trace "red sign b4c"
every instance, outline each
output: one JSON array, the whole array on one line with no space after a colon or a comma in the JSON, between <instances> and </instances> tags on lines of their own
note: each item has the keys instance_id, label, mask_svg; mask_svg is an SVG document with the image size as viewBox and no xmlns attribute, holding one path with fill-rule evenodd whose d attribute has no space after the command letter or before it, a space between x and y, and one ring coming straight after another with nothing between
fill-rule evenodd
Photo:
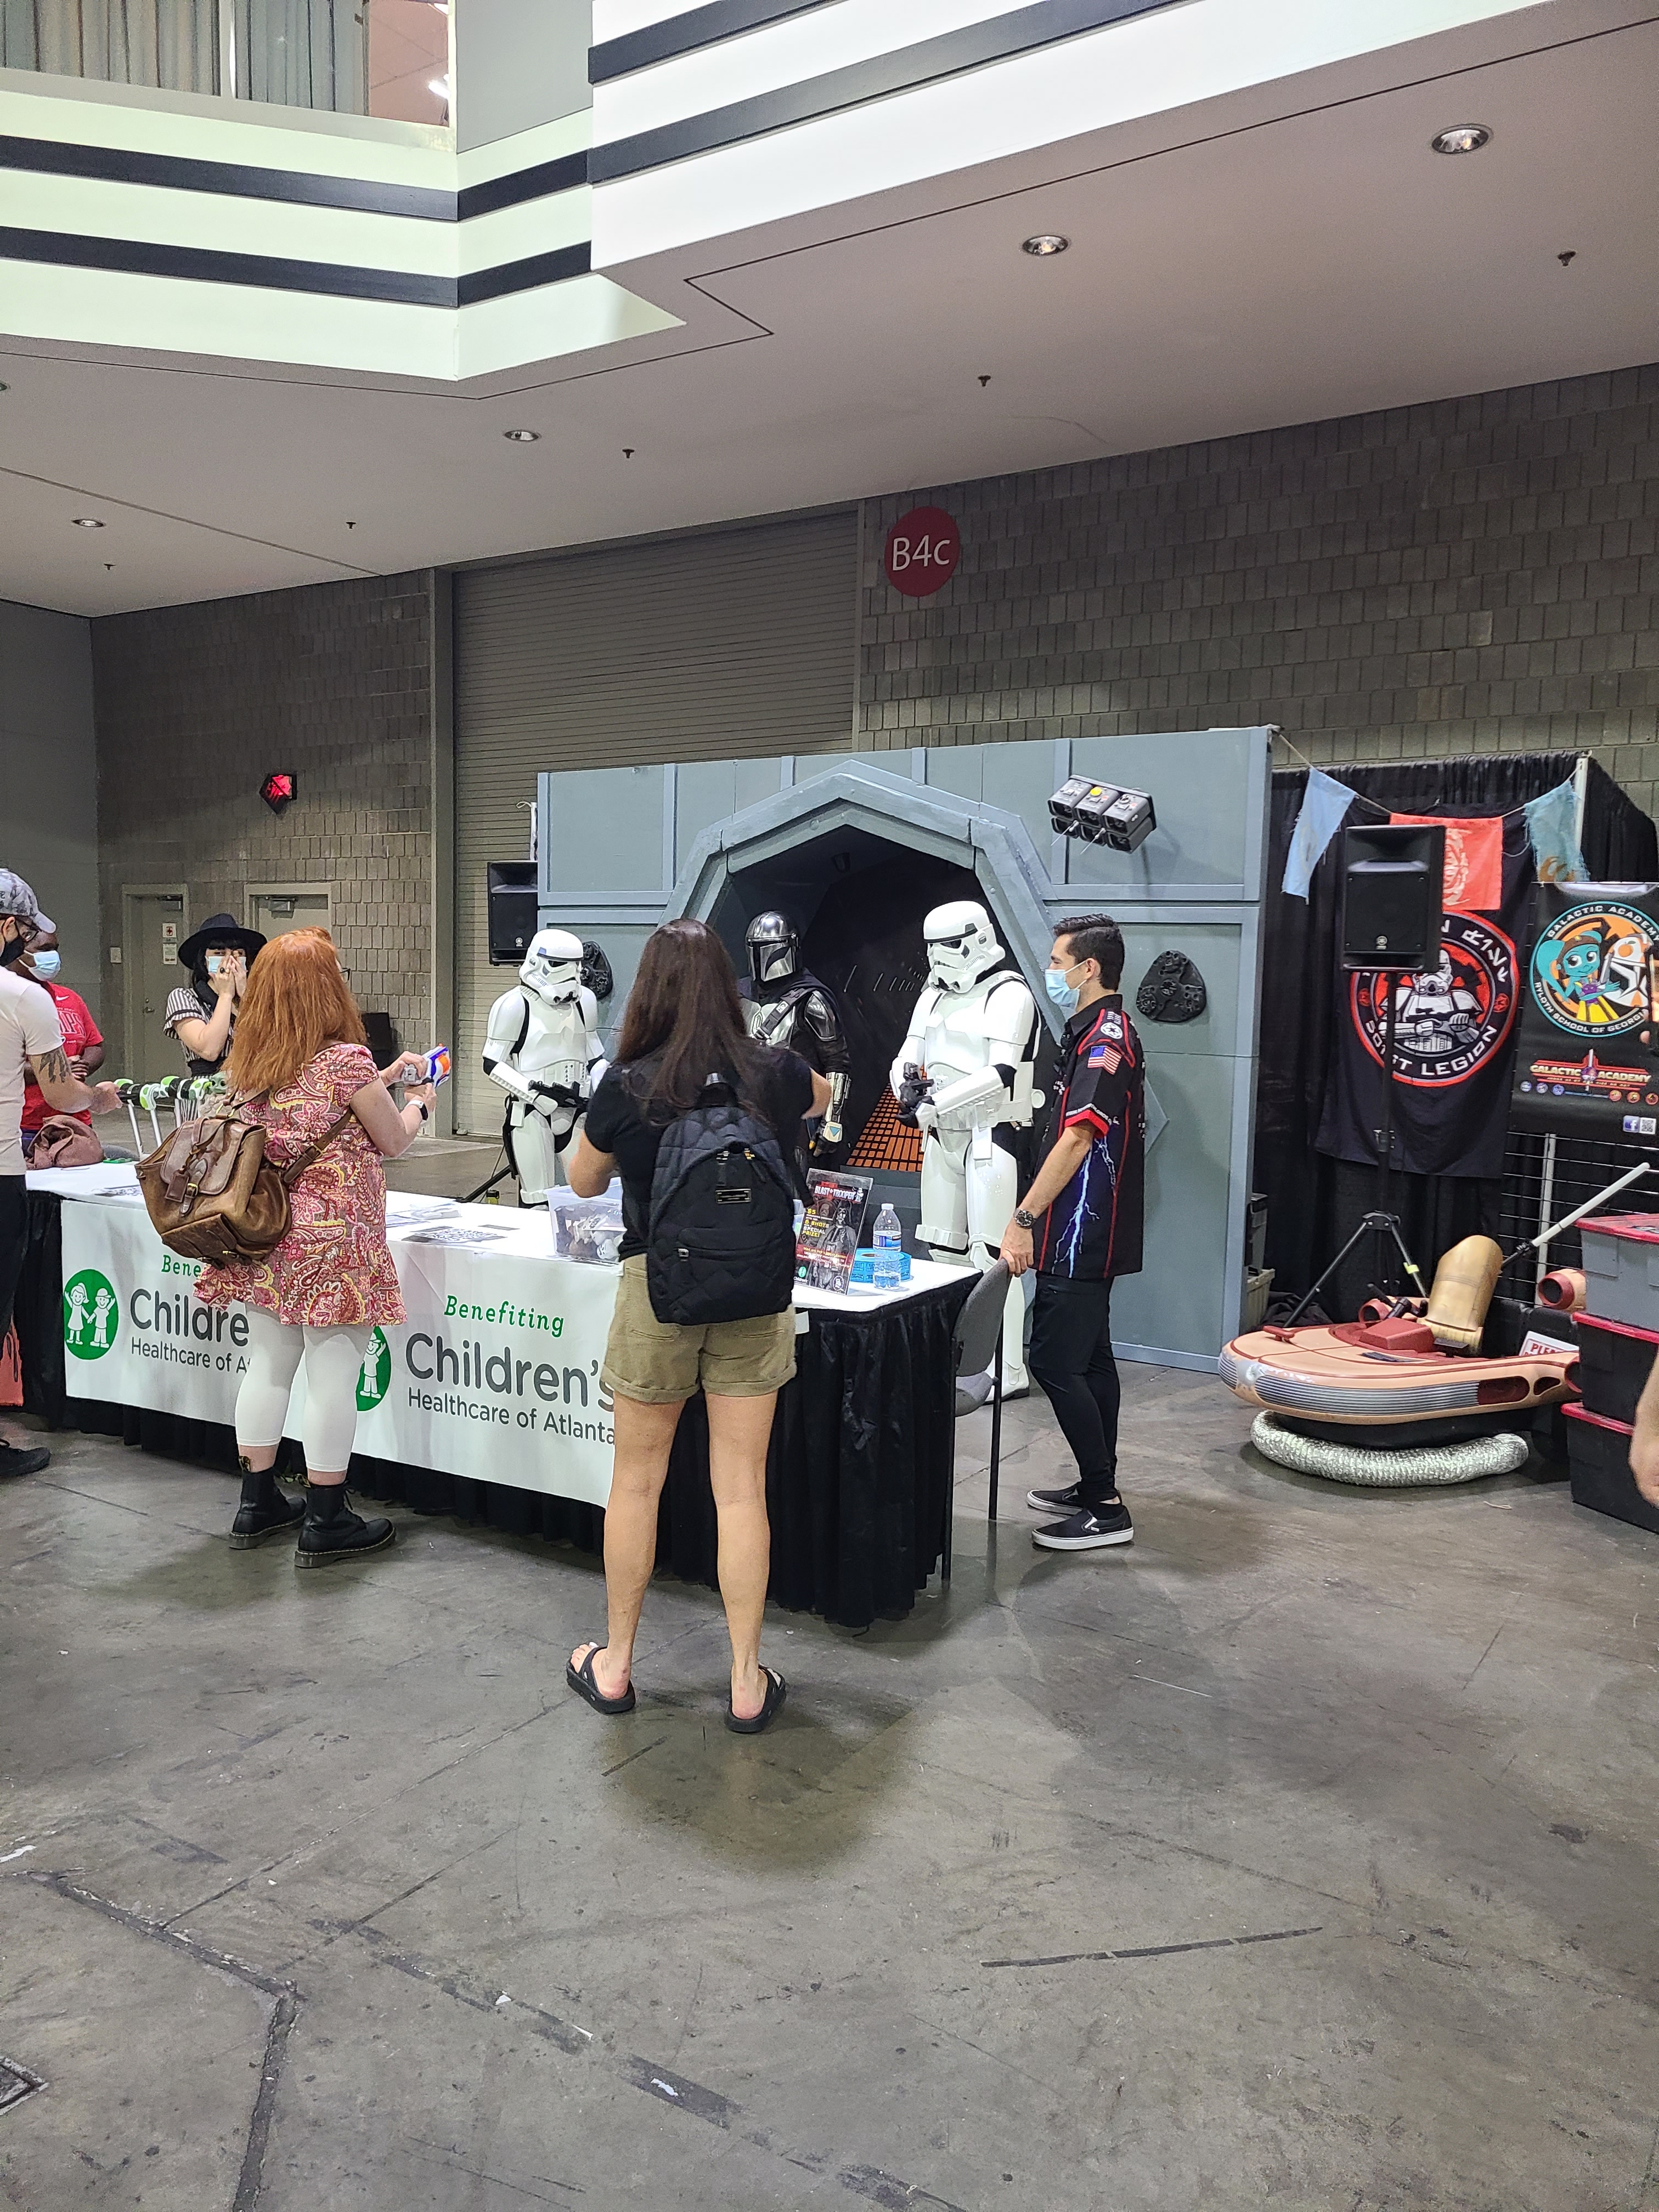
<instances>
[{"instance_id":1,"label":"red sign b4c","mask_svg":"<svg viewBox=\"0 0 1659 2212\"><path fill-rule=\"evenodd\" d=\"M956 571L961 555L960 533L954 519L937 507L922 507L902 515L887 534L884 552L884 568L890 583L904 595L919 598L931 595L942 588Z\"/></svg>"}]
</instances>

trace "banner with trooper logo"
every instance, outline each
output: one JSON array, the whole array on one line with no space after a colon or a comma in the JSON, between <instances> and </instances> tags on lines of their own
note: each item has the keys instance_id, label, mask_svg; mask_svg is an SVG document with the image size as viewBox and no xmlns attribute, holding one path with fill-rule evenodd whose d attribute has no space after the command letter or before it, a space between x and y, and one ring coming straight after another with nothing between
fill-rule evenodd
<instances>
[{"instance_id":1,"label":"banner with trooper logo","mask_svg":"<svg viewBox=\"0 0 1659 2212\"><path fill-rule=\"evenodd\" d=\"M408 1316L404 1324L374 1331L359 1376L356 1450L378 1458L603 1504L609 1493L613 1404L599 1377L618 1271L557 1256L547 1212L450 1206L388 1232ZM170 1254L158 1240L137 1189L66 1200L62 1210L65 1366L69 1395L230 1425L249 1353L246 1312L208 1309L192 1296L198 1265ZM290 1404L287 1434L297 1437L304 1404L303 1367Z\"/></svg>"},{"instance_id":2,"label":"banner with trooper logo","mask_svg":"<svg viewBox=\"0 0 1659 2212\"><path fill-rule=\"evenodd\" d=\"M1528 965L1511 1111L1516 1127L1550 1133L1598 1137L1642 1145L1659 1145L1659 884L1555 883L1540 887L1538 931Z\"/></svg>"},{"instance_id":3,"label":"banner with trooper logo","mask_svg":"<svg viewBox=\"0 0 1659 2212\"><path fill-rule=\"evenodd\" d=\"M1523 817L1449 821L1442 946L1437 963L1425 973L1410 976L1337 970L1331 1056L1316 1150L1346 1161L1368 1165L1379 1160L1385 1115L1384 1059L1388 992L1395 993L1394 1166L1409 1172L1477 1177L1497 1176L1503 1170L1510 1086L1534 869ZM1494 899L1494 904L1476 908L1472 898ZM1395 816L1397 821L1438 818Z\"/></svg>"}]
</instances>

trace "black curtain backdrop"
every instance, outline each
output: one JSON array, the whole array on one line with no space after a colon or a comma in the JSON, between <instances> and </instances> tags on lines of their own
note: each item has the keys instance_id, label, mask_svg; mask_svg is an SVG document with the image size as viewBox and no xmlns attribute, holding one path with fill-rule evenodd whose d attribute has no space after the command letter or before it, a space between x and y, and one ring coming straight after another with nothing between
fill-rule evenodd
<instances>
[{"instance_id":1,"label":"black curtain backdrop","mask_svg":"<svg viewBox=\"0 0 1659 2212\"><path fill-rule=\"evenodd\" d=\"M877 1619L902 1620L939 1560L954 1470L954 1323L977 1276L966 1271L958 1279L896 1305L845 1314L817 1310L798 1346L798 1376L781 1394L768 1455L768 1501L772 1534L769 1599L785 1608L819 1613L833 1624L861 1630ZM233 1430L225 1425L67 1395L62 1321L61 1200L37 1192L29 1195L29 1250L16 1306L27 1407L53 1425L119 1437L128 1444L234 1473L237 1462ZM513 1533L563 1541L597 1556L603 1549L604 1510L568 1499L354 1454L349 1480L361 1495ZM705 1407L700 1395L689 1402L677 1435L659 1522L658 1569L716 1588L716 1534ZM287 1446L292 1464L304 1466L296 1446Z\"/></svg>"},{"instance_id":2,"label":"black curtain backdrop","mask_svg":"<svg viewBox=\"0 0 1659 2212\"><path fill-rule=\"evenodd\" d=\"M1304 1291L1376 1201L1376 1172L1314 1152L1331 1058L1333 993L1340 901L1340 831L1319 861L1306 902L1282 891L1283 870L1307 781L1305 771L1275 771L1272 780L1254 1187L1269 1201L1266 1263L1275 1270L1274 1297ZM1329 765L1325 772L1375 804L1393 811L1457 817L1507 813L1573 777L1577 755L1536 752L1361 766ZM1469 1234L1497 1234L1503 1182L1395 1173L1391 1202L1425 1280L1449 1247ZM1659 875L1659 844L1654 824L1594 761L1587 781L1583 850L1593 878L1650 881ZM1322 1309L1334 1317L1352 1318L1375 1275L1375 1261L1364 1245L1322 1298ZM1377 820L1376 813L1356 805L1346 823Z\"/></svg>"}]
</instances>

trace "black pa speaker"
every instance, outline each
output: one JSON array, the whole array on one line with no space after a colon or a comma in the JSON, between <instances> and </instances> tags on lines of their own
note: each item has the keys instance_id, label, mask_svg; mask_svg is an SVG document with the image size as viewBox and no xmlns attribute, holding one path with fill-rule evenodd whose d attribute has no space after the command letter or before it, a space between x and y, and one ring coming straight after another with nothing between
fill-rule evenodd
<instances>
[{"instance_id":1,"label":"black pa speaker","mask_svg":"<svg viewBox=\"0 0 1659 2212\"><path fill-rule=\"evenodd\" d=\"M1341 964L1344 970L1378 970L1417 974L1436 967L1441 951L1445 828L1437 826L1387 825L1345 829L1342 859Z\"/></svg>"},{"instance_id":2,"label":"black pa speaker","mask_svg":"<svg viewBox=\"0 0 1659 2212\"><path fill-rule=\"evenodd\" d=\"M538 927L538 865L533 860L487 864L489 963L520 966Z\"/></svg>"}]
</instances>

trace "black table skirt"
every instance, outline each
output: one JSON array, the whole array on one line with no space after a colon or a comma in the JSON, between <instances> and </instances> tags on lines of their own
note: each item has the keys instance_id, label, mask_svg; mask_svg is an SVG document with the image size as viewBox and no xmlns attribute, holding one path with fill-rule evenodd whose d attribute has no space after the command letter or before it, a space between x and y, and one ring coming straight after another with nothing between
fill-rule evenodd
<instances>
[{"instance_id":1,"label":"black table skirt","mask_svg":"<svg viewBox=\"0 0 1659 2212\"><path fill-rule=\"evenodd\" d=\"M768 1455L768 1501L772 1534L771 1600L854 1629L906 1615L941 1556L952 1479L955 1381L951 1335L975 1276L963 1278L898 1305L847 1315L814 1311L809 1333L798 1340L798 1376L781 1394ZM27 1407L51 1424L113 1437L147 1449L234 1471L237 1456L228 1425L67 1395L62 1328L61 1200L48 1194L29 1194L29 1246L16 1306ZM562 1540L593 1554L602 1551L604 1510L576 1501L354 1455L349 1481L361 1494L517 1534ZM716 1530L704 1407L700 1397L689 1402L676 1438L659 1518L658 1566L716 1588Z\"/></svg>"}]
</instances>

